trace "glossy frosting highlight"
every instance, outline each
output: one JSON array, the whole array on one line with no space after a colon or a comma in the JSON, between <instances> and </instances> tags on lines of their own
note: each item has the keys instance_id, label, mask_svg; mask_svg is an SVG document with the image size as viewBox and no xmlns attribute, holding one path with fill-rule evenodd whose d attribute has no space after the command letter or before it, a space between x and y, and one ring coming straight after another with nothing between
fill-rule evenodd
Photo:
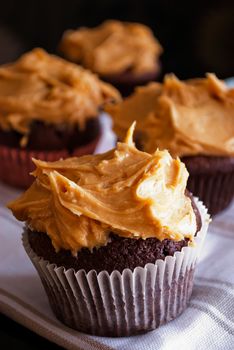
<instances>
[{"instance_id":1,"label":"glossy frosting highlight","mask_svg":"<svg viewBox=\"0 0 234 350\"><path fill-rule=\"evenodd\" d=\"M142 24L136 23L122 22L113 20L109 20L94 28L81 28L77 30L70 30L65 32L61 41L60 48L66 57L72 61L80 63L86 67L99 74L105 76L119 74L129 70L136 75L143 74L154 71L158 69L158 58L162 52L162 48L149 28Z\"/></svg>"},{"instance_id":2,"label":"glossy frosting highlight","mask_svg":"<svg viewBox=\"0 0 234 350\"><path fill-rule=\"evenodd\" d=\"M110 100L119 100L120 96L116 89L109 85L99 80L95 75L79 66L68 62L58 57L51 55L40 49L35 49L24 55L14 63L0 67L0 128L4 130L15 130L23 135L27 135L30 130L30 124L35 120L43 121L45 123L73 125L78 124L81 128L85 126L85 121L98 115L100 107L106 102Z\"/></svg>"},{"instance_id":3,"label":"glossy frosting highlight","mask_svg":"<svg viewBox=\"0 0 234 350\"><path fill-rule=\"evenodd\" d=\"M33 174L36 178L32 186L18 199L10 203L9 207L18 220L26 221L30 228L34 230L47 233L51 239L56 250L63 249L71 250L74 254L83 247L93 248L106 244L111 231L123 237L142 238L154 237L160 240L167 238L174 240L180 240L187 237L192 241L197 228L195 215L189 198L185 195L188 173L183 163L178 159L173 159L167 151L157 151L151 155L136 149L132 141L133 125L124 143L118 143L116 148L106 153L98 155L90 155L78 158L71 158L54 162L46 162L35 160L36 169Z\"/></svg>"},{"instance_id":4,"label":"glossy frosting highlight","mask_svg":"<svg viewBox=\"0 0 234 350\"><path fill-rule=\"evenodd\" d=\"M107 106L107 111L112 115L114 122L114 129L121 140L123 138L129 126L135 120L137 121L136 134L136 139L141 146L146 152L153 153L156 148L163 149L168 149L173 156L199 155L234 156L234 89L230 89L213 74L207 74L207 78L184 81L179 80L173 75L167 75L164 80L163 84L157 83L152 83L144 87L137 88L134 94L121 103L111 106Z\"/></svg>"}]
</instances>

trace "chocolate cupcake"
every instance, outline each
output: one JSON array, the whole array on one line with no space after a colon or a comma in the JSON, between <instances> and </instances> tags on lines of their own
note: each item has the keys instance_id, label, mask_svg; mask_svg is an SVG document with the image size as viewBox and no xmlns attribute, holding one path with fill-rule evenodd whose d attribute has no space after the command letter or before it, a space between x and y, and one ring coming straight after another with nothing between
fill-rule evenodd
<instances>
[{"instance_id":1,"label":"chocolate cupcake","mask_svg":"<svg viewBox=\"0 0 234 350\"><path fill-rule=\"evenodd\" d=\"M168 149L174 157L179 156L186 165L189 172L188 188L192 193L200 198L208 208L210 213L214 215L227 207L233 199L234 191L234 89L230 89L213 74L207 74L206 79L195 79L182 82L172 75L165 76L163 84L152 83L145 87L138 88L134 94L121 103L114 106L107 106L107 111L112 115L114 122L114 128L120 140L124 138L124 133L134 120L138 121L135 140L139 148L152 154L156 149Z\"/></svg>"},{"instance_id":2,"label":"chocolate cupcake","mask_svg":"<svg viewBox=\"0 0 234 350\"><path fill-rule=\"evenodd\" d=\"M204 206L197 199L193 201L186 191L186 185L188 174L184 164L178 159L173 159L167 151L157 151L153 155L137 150L132 141L133 127L129 132L125 143L118 143L116 148L104 154L86 156L51 162L35 160L36 168L33 174L37 179L29 189L9 206L16 218L27 223L23 236L23 243L26 251L39 273L53 311L57 318L70 327L88 333L104 336L122 336L140 333L154 329L178 316L187 306L192 291L194 270L206 233L209 221L209 216Z\"/></svg>"},{"instance_id":3,"label":"chocolate cupcake","mask_svg":"<svg viewBox=\"0 0 234 350\"><path fill-rule=\"evenodd\" d=\"M136 23L122 22L114 20L109 20L94 28L81 28L77 30L70 30L65 32L59 46L60 50L67 59L80 64L98 74L104 80L112 84L120 91L123 96L127 96L133 91L136 86L143 85L156 79L160 72L160 68L159 57L162 52L162 48L150 29L142 24Z\"/></svg>"},{"instance_id":4,"label":"chocolate cupcake","mask_svg":"<svg viewBox=\"0 0 234 350\"><path fill-rule=\"evenodd\" d=\"M41 49L36 49L24 55L14 63L0 67L0 179L11 185L22 187L30 186L31 180L29 174L33 169L32 157L53 161L64 157L93 153L101 134L100 123L98 118L101 106L107 101L120 99L118 91L99 80L95 75L84 69L53 55L49 55Z\"/></svg>"}]
</instances>

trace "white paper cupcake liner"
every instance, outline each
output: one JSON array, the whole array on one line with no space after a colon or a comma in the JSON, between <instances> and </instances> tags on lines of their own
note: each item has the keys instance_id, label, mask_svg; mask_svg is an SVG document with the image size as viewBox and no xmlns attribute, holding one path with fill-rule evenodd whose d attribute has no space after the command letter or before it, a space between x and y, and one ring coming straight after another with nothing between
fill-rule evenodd
<instances>
[{"instance_id":1,"label":"white paper cupcake liner","mask_svg":"<svg viewBox=\"0 0 234 350\"><path fill-rule=\"evenodd\" d=\"M72 269L67 269L52 264L35 254L29 245L27 232L23 232L23 244L26 251L39 274L46 291L51 307L57 318L70 327L87 333L104 336L126 336L152 330L178 316L186 307L192 292L194 271L207 231L210 218L204 205L196 199L196 204L202 217L202 226L195 239L195 247L184 247L181 252L177 252L172 256L167 256L164 260L158 259L154 264L150 263L144 267L136 267L133 271L126 269L121 273L116 270L109 274L104 270L98 274L93 270L87 273L83 269L76 272Z\"/></svg>"}]
</instances>

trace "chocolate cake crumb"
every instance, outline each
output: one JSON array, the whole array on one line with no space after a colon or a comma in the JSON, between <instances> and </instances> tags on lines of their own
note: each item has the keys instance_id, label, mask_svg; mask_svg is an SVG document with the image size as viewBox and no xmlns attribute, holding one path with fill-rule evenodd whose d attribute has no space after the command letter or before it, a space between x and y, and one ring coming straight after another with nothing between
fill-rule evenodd
<instances>
[{"instance_id":1,"label":"chocolate cake crumb","mask_svg":"<svg viewBox=\"0 0 234 350\"><path fill-rule=\"evenodd\" d=\"M178 241L167 239L161 241L155 238L139 239L121 237L113 232L110 233L110 241L104 246L98 248L94 248L92 252L87 248L82 248L75 257L69 250L61 250L56 253L49 237L46 233L37 232L27 229L29 237L29 242L35 253L51 263L55 263L59 266L63 266L68 269L72 268L76 271L83 269L87 272L91 270L96 270L98 272L105 270L110 273L114 270L121 272L126 268L128 268L133 271L135 267L139 266L143 267L148 263L154 263L158 259L164 260L168 256L173 256L176 251L181 251L182 248L188 246L189 239L185 238L184 240ZM186 195L191 198L193 207L197 222L197 233L201 227L201 219L200 214L192 197L191 194L186 191Z\"/></svg>"},{"instance_id":2,"label":"chocolate cake crumb","mask_svg":"<svg viewBox=\"0 0 234 350\"><path fill-rule=\"evenodd\" d=\"M158 66L155 70L155 71L145 73L138 76L134 75L131 71L131 70L126 71L119 74L106 76L101 76L101 79L114 86L120 91L122 96L126 97L132 94L135 88L138 86L144 85L157 79L158 79L161 70L159 64Z\"/></svg>"},{"instance_id":3,"label":"chocolate cake crumb","mask_svg":"<svg viewBox=\"0 0 234 350\"><path fill-rule=\"evenodd\" d=\"M69 250L60 250L57 254L48 235L44 233L35 232L28 229L29 239L30 245L37 255L42 257L46 260L59 266L63 266L68 269L72 268L76 271L83 269L87 272L91 270L95 270L98 272L105 270L110 273L115 270L122 272L126 267L133 271L135 267L139 266L143 267L148 263L154 263L158 259L164 260L166 256L170 255L172 256L176 251L180 251L183 247L188 245L188 238L177 242L167 239L161 241L155 238L140 239L124 238L112 233L110 235L110 242L105 246L98 248L94 248L92 252L87 248L82 248L74 257Z\"/></svg>"},{"instance_id":4,"label":"chocolate cake crumb","mask_svg":"<svg viewBox=\"0 0 234 350\"><path fill-rule=\"evenodd\" d=\"M25 149L32 150L53 151L57 150L68 149L70 153L75 149L88 143L97 138L100 133L101 128L98 118L91 118L86 121L85 129L81 130L79 126L59 125L46 124L40 121L34 121L31 126L27 144ZM13 130L11 131L4 131L0 129L0 144L13 148L20 148L20 142L22 135L18 132Z\"/></svg>"}]
</instances>

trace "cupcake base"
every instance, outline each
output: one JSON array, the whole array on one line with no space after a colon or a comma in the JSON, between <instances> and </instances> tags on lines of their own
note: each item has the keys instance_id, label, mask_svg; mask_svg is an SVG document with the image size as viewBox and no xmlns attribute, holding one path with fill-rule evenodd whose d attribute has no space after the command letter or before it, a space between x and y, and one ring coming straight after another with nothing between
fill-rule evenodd
<instances>
[{"instance_id":1,"label":"cupcake base","mask_svg":"<svg viewBox=\"0 0 234 350\"><path fill-rule=\"evenodd\" d=\"M67 149L71 154L75 148L76 149L81 146L88 144L94 140L99 136L101 128L99 118L89 118L85 123L84 127L82 128L78 125L54 124L47 124L41 121L37 120L33 121L30 126L30 131L27 137L27 144L25 148L28 150L39 151L54 151ZM14 130L5 131L0 129L0 145L6 146L12 148L21 148L21 144L22 134Z\"/></svg>"},{"instance_id":2,"label":"cupcake base","mask_svg":"<svg viewBox=\"0 0 234 350\"><path fill-rule=\"evenodd\" d=\"M200 198L208 209L211 215L215 215L228 207L234 197L234 157L224 157L193 156L181 158L190 173L187 186L189 191Z\"/></svg>"},{"instance_id":3,"label":"cupcake base","mask_svg":"<svg viewBox=\"0 0 234 350\"><path fill-rule=\"evenodd\" d=\"M161 69L159 65L159 63L157 67L154 71L139 75L135 75L130 71L124 72L120 74L111 75L107 76L101 76L102 79L112 85L116 87L120 92L123 97L126 97L133 93L133 92L136 86L144 85L152 81L154 81L159 77Z\"/></svg>"},{"instance_id":4,"label":"cupcake base","mask_svg":"<svg viewBox=\"0 0 234 350\"><path fill-rule=\"evenodd\" d=\"M181 251L183 247L188 246L188 239L186 239L176 242L167 239L160 241L154 238L141 239L127 238L121 237L113 233L110 234L108 243L104 246L98 248L94 248L91 252L87 247L82 249L74 256L69 250L62 250L56 252L48 235L44 233L32 231L28 228L27 230L29 243L31 247L37 255L50 262L50 263L54 263L58 266L62 266L68 269L73 268L76 272L83 268L87 273L93 269L98 273L105 270L110 274L115 270L118 270L121 274L125 267L133 271L135 267L143 267L148 263L153 263L158 259L164 260L168 255L173 256L175 252Z\"/></svg>"},{"instance_id":5,"label":"cupcake base","mask_svg":"<svg viewBox=\"0 0 234 350\"><path fill-rule=\"evenodd\" d=\"M52 244L50 237L45 233L33 231L27 228L29 243L32 249L36 254L49 262L67 268L65 269L73 268L76 272L82 269L87 273L92 270L94 270L98 273L105 270L110 274L115 270L118 270L121 274L126 267L132 271L137 267L143 267L148 263L153 263L158 259L164 260L168 256L173 256L176 252L180 252L183 247L187 247L189 243L189 239L185 238L179 241L173 241L169 239L165 239L161 241L155 238L138 239L134 238L121 237L113 232L109 232L109 239L107 244L98 248L93 248L91 252L88 248L82 248L75 256L68 250L61 249L59 252L56 252ZM192 205L196 218L197 228L195 236L201 230L201 216L192 195L186 190L186 194L191 200Z\"/></svg>"},{"instance_id":6,"label":"cupcake base","mask_svg":"<svg viewBox=\"0 0 234 350\"><path fill-rule=\"evenodd\" d=\"M23 243L26 251L39 274L46 291L52 310L58 319L70 327L86 333L104 336L127 336L152 330L175 318L186 308L192 291L194 270L204 241L209 221L209 217L205 208L200 202L196 202L202 219L202 226L195 239L195 247L186 247L172 256L167 256L164 260L158 259L154 264L150 263L142 267L137 267L132 271L126 268L121 273L115 269L110 275L107 271L96 272L92 270L87 273L83 270L66 269L62 266L58 266L47 261L36 254L30 245L27 230L23 234Z\"/></svg>"},{"instance_id":7,"label":"cupcake base","mask_svg":"<svg viewBox=\"0 0 234 350\"><path fill-rule=\"evenodd\" d=\"M34 177L29 174L34 170L35 167L32 161L32 157L44 161L55 161L64 158L75 156L81 156L87 154L92 154L95 150L101 135L94 140L87 144L74 149L72 153L65 149L61 150L53 151L27 150L28 149L13 148L6 146L0 144L0 180L9 185L15 187L22 188L26 188L30 186L34 180Z\"/></svg>"}]
</instances>

